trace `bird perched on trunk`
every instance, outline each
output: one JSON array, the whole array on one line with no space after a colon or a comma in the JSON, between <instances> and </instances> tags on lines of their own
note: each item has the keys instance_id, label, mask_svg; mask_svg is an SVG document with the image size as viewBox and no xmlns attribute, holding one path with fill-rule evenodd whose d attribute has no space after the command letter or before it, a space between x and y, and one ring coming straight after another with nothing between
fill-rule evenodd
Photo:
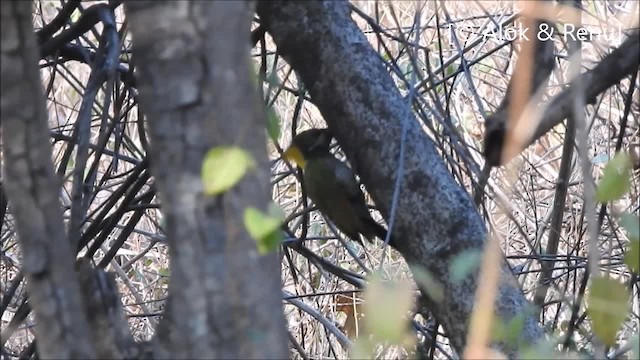
<instances>
[{"instance_id":1,"label":"bird perched on trunk","mask_svg":"<svg viewBox=\"0 0 640 360\"><path fill-rule=\"evenodd\" d=\"M388 231L373 219L367 207L364 195L351 169L343 162L334 157L329 151L332 135L328 128L306 130L296 135L284 153L285 158L294 162L303 169L303 181L307 195L316 205L319 211L334 223L338 229L352 239L361 242L359 235L362 235L371 242L375 236L384 241Z\"/></svg>"}]
</instances>

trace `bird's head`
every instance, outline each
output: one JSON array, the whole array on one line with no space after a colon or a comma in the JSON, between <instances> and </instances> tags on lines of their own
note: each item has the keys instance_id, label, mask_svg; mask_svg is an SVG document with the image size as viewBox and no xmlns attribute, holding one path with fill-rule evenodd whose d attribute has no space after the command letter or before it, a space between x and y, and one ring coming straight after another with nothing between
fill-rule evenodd
<instances>
[{"instance_id":1,"label":"bird's head","mask_svg":"<svg viewBox=\"0 0 640 360\"><path fill-rule=\"evenodd\" d=\"M294 161L300 167L304 168L306 160L323 155L328 154L332 137L333 137L329 129L325 128L318 128L304 131L296 135L293 139L291 144L284 153L284 158L290 161Z\"/></svg>"}]
</instances>

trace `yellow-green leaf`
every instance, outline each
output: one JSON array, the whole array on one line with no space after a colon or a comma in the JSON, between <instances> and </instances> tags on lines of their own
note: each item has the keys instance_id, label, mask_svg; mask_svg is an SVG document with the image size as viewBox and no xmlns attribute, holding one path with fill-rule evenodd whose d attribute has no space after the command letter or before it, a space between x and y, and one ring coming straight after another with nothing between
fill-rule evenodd
<instances>
[{"instance_id":1,"label":"yellow-green leaf","mask_svg":"<svg viewBox=\"0 0 640 360\"><path fill-rule=\"evenodd\" d=\"M422 267L413 264L410 268L414 279L421 289L429 295L433 301L438 302L442 302L444 299L444 291L442 286L434 276L427 270Z\"/></svg>"},{"instance_id":2,"label":"yellow-green leaf","mask_svg":"<svg viewBox=\"0 0 640 360\"><path fill-rule=\"evenodd\" d=\"M251 237L256 241L258 252L263 255L277 249L282 240L282 235L279 229L283 218L278 214L274 207L271 207L267 214L258 209L251 207L247 207L244 212L244 225Z\"/></svg>"},{"instance_id":3,"label":"yellow-green leaf","mask_svg":"<svg viewBox=\"0 0 640 360\"><path fill-rule=\"evenodd\" d=\"M627 359L640 358L640 334L637 333L631 337L628 341L631 350L628 354L628 355Z\"/></svg>"},{"instance_id":4,"label":"yellow-green leaf","mask_svg":"<svg viewBox=\"0 0 640 360\"><path fill-rule=\"evenodd\" d=\"M280 221L285 218L285 214L283 210L279 205L272 201L267 205L267 213L273 217L277 217Z\"/></svg>"},{"instance_id":5,"label":"yellow-green leaf","mask_svg":"<svg viewBox=\"0 0 640 360\"><path fill-rule=\"evenodd\" d=\"M631 159L627 153L618 153L611 159L604 169L603 175L599 182L597 190L596 197L599 202L606 202L618 199L628 192L630 187L630 179Z\"/></svg>"},{"instance_id":6,"label":"yellow-green leaf","mask_svg":"<svg viewBox=\"0 0 640 360\"><path fill-rule=\"evenodd\" d=\"M640 274L640 240L636 239L631 239L629 245L624 256L624 263L633 271Z\"/></svg>"},{"instance_id":7,"label":"yellow-green leaf","mask_svg":"<svg viewBox=\"0 0 640 360\"><path fill-rule=\"evenodd\" d=\"M526 311L517 314L508 321L506 321L497 317L493 324L492 331L493 340L504 342L510 345L514 346L518 345L519 339L525 324L526 318L531 315Z\"/></svg>"},{"instance_id":8,"label":"yellow-green leaf","mask_svg":"<svg viewBox=\"0 0 640 360\"><path fill-rule=\"evenodd\" d=\"M593 331L600 340L607 345L612 346L616 344L616 333L620 328L628 313L628 301L630 296L626 287L619 282L610 278L599 277L593 278L588 298L588 313L592 321L592 327Z\"/></svg>"},{"instance_id":9,"label":"yellow-green leaf","mask_svg":"<svg viewBox=\"0 0 640 360\"><path fill-rule=\"evenodd\" d=\"M468 250L461 253L454 258L450 265L450 269L451 279L453 283L458 283L465 279L468 275L478 270L482 259L482 252L479 250Z\"/></svg>"},{"instance_id":10,"label":"yellow-green leaf","mask_svg":"<svg viewBox=\"0 0 640 360\"><path fill-rule=\"evenodd\" d=\"M413 292L411 287L407 282L395 283L383 281L379 276L374 275L365 290L363 308L367 331L377 339L381 341L388 341L394 344L401 344L405 342L407 338L409 327L409 320L407 316L413 305Z\"/></svg>"},{"instance_id":11,"label":"yellow-green leaf","mask_svg":"<svg viewBox=\"0 0 640 360\"><path fill-rule=\"evenodd\" d=\"M274 140L274 141L278 139L280 134L280 120L273 108L268 108L266 112L267 114L267 122L266 126L267 132L270 138Z\"/></svg>"},{"instance_id":12,"label":"yellow-green leaf","mask_svg":"<svg viewBox=\"0 0 640 360\"><path fill-rule=\"evenodd\" d=\"M446 67L445 72L446 77L448 77L454 73L458 69L458 65L457 65L454 63L453 63Z\"/></svg>"},{"instance_id":13,"label":"yellow-green leaf","mask_svg":"<svg viewBox=\"0 0 640 360\"><path fill-rule=\"evenodd\" d=\"M276 88L280 86L280 80L277 74L278 73L273 72L273 73L268 74L265 79L266 83ZM272 69L273 65L273 57L268 55L267 58L267 62L270 63L267 67Z\"/></svg>"},{"instance_id":14,"label":"yellow-green leaf","mask_svg":"<svg viewBox=\"0 0 640 360\"><path fill-rule=\"evenodd\" d=\"M516 358L523 359L531 360L548 359L558 359L562 358L560 353L556 349L558 344L558 340L551 337L543 337L536 343L528 346L524 346L520 349L522 349Z\"/></svg>"},{"instance_id":15,"label":"yellow-green leaf","mask_svg":"<svg viewBox=\"0 0 640 360\"><path fill-rule=\"evenodd\" d=\"M376 344L372 339L366 336L359 336L353 343L349 351L349 358L354 359L371 359L375 358L375 354Z\"/></svg>"},{"instance_id":16,"label":"yellow-green leaf","mask_svg":"<svg viewBox=\"0 0 640 360\"><path fill-rule=\"evenodd\" d=\"M257 247L259 254L264 255L274 251L279 247L282 242L283 237L282 232L278 231L274 231L261 239L257 241Z\"/></svg>"},{"instance_id":17,"label":"yellow-green leaf","mask_svg":"<svg viewBox=\"0 0 640 360\"><path fill-rule=\"evenodd\" d=\"M165 277L169 277L171 276L171 272L169 268L163 268L165 267L161 268L160 268L158 272L160 276Z\"/></svg>"},{"instance_id":18,"label":"yellow-green leaf","mask_svg":"<svg viewBox=\"0 0 640 360\"><path fill-rule=\"evenodd\" d=\"M620 218L621 224L623 228L627 231L627 235L630 240L640 240L640 218L631 214L627 213L623 213Z\"/></svg>"},{"instance_id":19,"label":"yellow-green leaf","mask_svg":"<svg viewBox=\"0 0 640 360\"><path fill-rule=\"evenodd\" d=\"M205 194L210 195L217 195L226 191L233 187L243 178L247 171L255 167L255 163L252 156L248 152L241 148L232 146L219 146L208 151L204 159L202 167L202 178Z\"/></svg>"},{"instance_id":20,"label":"yellow-green leaf","mask_svg":"<svg viewBox=\"0 0 640 360\"><path fill-rule=\"evenodd\" d=\"M626 231L629 240L629 244L624 255L624 262L629 268L631 270L635 272L640 272L640 218L631 214L624 212L620 218L620 223Z\"/></svg>"}]
</instances>

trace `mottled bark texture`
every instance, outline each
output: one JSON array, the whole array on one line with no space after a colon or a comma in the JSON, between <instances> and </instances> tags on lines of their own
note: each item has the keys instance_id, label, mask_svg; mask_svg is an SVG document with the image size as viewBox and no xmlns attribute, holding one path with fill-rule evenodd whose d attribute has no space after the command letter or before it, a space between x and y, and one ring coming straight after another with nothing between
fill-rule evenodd
<instances>
[{"instance_id":1,"label":"mottled bark texture","mask_svg":"<svg viewBox=\"0 0 640 360\"><path fill-rule=\"evenodd\" d=\"M477 273L460 283L451 281L449 272L451 261L466 250L482 250L485 242L485 227L468 194L455 182L430 139L426 136L413 116L407 101L403 99L376 53L351 18L347 1L260 1L257 10L261 21L275 41L279 52L297 72L323 116L385 218L389 216L398 166L403 122L407 122L408 129L405 147L404 174L393 231L399 250L410 264L424 266L444 285L445 301L431 304L431 311L443 325L455 349L462 354L467 334L467 324L474 305L474 294L477 282ZM528 304L516 280L504 262L502 269L496 307L499 315L508 320L524 311ZM532 343L543 335L534 315L526 319L520 339ZM516 350L496 343L497 348L513 356Z\"/></svg>"},{"instance_id":2,"label":"mottled bark texture","mask_svg":"<svg viewBox=\"0 0 640 360\"><path fill-rule=\"evenodd\" d=\"M133 359L142 357L144 344L135 344L126 320L115 278L113 273L108 273L102 269L93 267L90 260L86 258L80 258L76 264L76 270L78 274L80 287L86 303L85 311L91 328L90 334L99 359Z\"/></svg>"},{"instance_id":3,"label":"mottled bark texture","mask_svg":"<svg viewBox=\"0 0 640 360\"><path fill-rule=\"evenodd\" d=\"M65 232L61 208L58 198L59 181L54 174L48 132L47 115L37 61L39 54L32 26L30 1L1 1L0 5L2 29L1 36L1 99L2 139L4 155L4 179L8 196L17 227L19 240L23 257L23 271L26 277L29 300L36 317L35 331L39 356L43 358L90 358L95 357L85 314L82 310L82 298L74 269L74 254Z\"/></svg>"},{"instance_id":4,"label":"mottled bark texture","mask_svg":"<svg viewBox=\"0 0 640 360\"><path fill-rule=\"evenodd\" d=\"M252 7L245 1L199 2L134 1L125 3L133 37L133 49L137 64L140 105L147 118L151 139L151 164L166 220L171 262L171 277L168 300L156 339L156 356L163 358L285 358L287 354L285 324L282 309L278 258L276 254L260 257L242 222L244 209L250 205L265 210L270 198L263 113L259 104L249 60L249 41ZM204 196L201 178L201 167L205 153L213 146L237 145L249 151L257 161L257 168L244 177L234 188L218 197Z\"/></svg>"}]
</instances>

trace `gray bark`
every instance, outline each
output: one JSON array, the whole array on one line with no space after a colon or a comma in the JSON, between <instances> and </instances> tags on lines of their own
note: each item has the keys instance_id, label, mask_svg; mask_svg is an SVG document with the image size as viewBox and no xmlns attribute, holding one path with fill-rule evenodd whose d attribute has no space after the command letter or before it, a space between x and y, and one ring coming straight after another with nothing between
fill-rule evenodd
<instances>
[{"instance_id":1,"label":"gray bark","mask_svg":"<svg viewBox=\"0 0 640 360\"><path fill-rule=\"evenodd\" d=\"M115 278L113 273L108 273L100 268L95 268L91 265L91 261L85 258L80 258L75 266L78 274L80 287L85 300L85 312L89 321L91 338L96 350L97 358L106 359L132 359L142 357L144 344L135 344L126 320Z\"/></svg>"},{"instance_id":2,"label":"gray bark","mask_svg":"<svg viewBox=\"0 0 640 360\"><path fill-rule=\"evenodd\" d=\"M170 293L156 339L156 356L171 358L283 358L287 356L285 325L282 311L278 257L274 254L259 257L255 242L249 237L242 223L243 210L249 206L265 209L270 197L263 116L251 76L252 70L249 61L249 32L252 9L246 2L184 2L135 1L126 4L132 32L138 73L140 106L147 117L151 140L151 166L167 222L167 235L171 258ZM210 148L221 145L236 145L248 150L257 162L257 169L246 176L232 189L219 197L204 196L201 178L201 166L205 154Z\"/></svg>"},{"instance_id":3,"label":"gray bark","mask_svg":"<svg viewBox=\"0 0 640 360\"><path fill-rule=\"evenodd\" d=\"M473 309L477 278L477 273L458 284L451 281L449 272L451 261L466 250L482 250L485 243L485 227L469 196L454 180L430 139L426 136L413 116L410 108L394 85L381 60L351 18L347 2L341 1L263 1L258 3L258 15L278 47L278 51L296 71L340 144L350 162L354 166L384 217L389 218L400 153L400 142L403 122L407 122L407 135L405 144L404 171L393 231L399 250L410 264L420 265L430 271L444 287L445 301L440 303L431 302L431 311L443 325L455 349L461 354L465 344L469 319ZM523 312L528 303L506 263L503 263L496 306L497 313L504 319L508 320ZM541 338L542 332L534 316L528 316L520 340L531 343ZM514 357L517 350L495 343L497 348Z\"/></svg>"},{"instance_id":4,"label":"gray bark","mask_svg":"<svg viewBox=\"0 0 640 360\"><path fill-rule=\"evenodd\" d=\"M2 138L4 153L4 179L8 196L16 223L23 258L22 269L26 277L29 302L34 310L37 322L35 328L38 351L41 358L88 358L95 357L82 304L82 298L74 267L74 254L64 230L62 211L58 198L59 179L55 176L51 157L46 110L37 61L39 53L33 32L30 1L4 2L0 4L2 25L1 40L1 98Z\"/></svg>"}]
</instances>

